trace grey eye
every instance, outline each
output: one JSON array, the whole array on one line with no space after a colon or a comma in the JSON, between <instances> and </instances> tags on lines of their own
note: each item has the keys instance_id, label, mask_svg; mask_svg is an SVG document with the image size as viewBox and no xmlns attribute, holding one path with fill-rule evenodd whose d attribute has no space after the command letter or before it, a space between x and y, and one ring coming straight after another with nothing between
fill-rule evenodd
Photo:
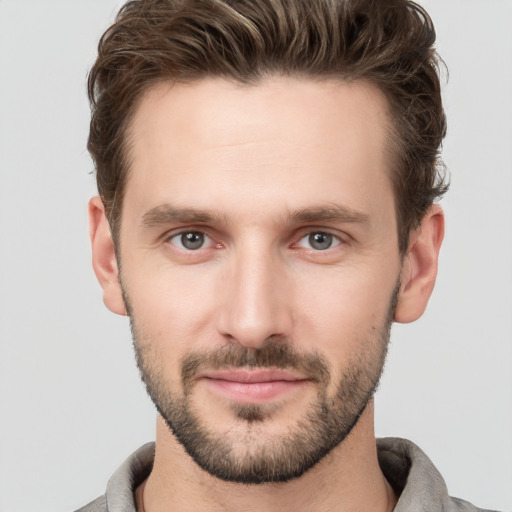
<instances>
[{"instance_id":1,"label":"grey eye","mask_svg":"<svg viewBox=\"0 0 512 512\"><path fill-rule=\"evenodd\" d=\"M197 232L192 232L188 233L183 233L181 236L181 242L184 248L191 250L195 250L203 246L204 242L204 234Z\"/></svg>"},{"instance_id":2,"label":"grey eye","mask_svg":"<svg viewBox=\"0 0 512 512\"><path fill-rule=\"evenodd\" d=\"M305 249L320 251L324 251L330 249L339 245L342 243L339 237L335 235L331 234L327 232L318 231L314 231L301 238L297 245Z\"/></svg>"},{"instance_id":3,"label":"grey eye","mask_svg":"<svg viewBox=\"0 0 512 512\"><path fill-rule=\"evenodd\" d=\"M324 250L328 249L332 246L334 237L331 234L319 232L309 234L308 239L309 244L313 249L318 250Z\"/></svg>"},{"instance_id":4,"label":"grey eye","mask_svg":"<svg viewBox=\"0 0 512 512\"><path fill-rule=\"evenodd\" d=\"M182 249L192 251L200 249L204 246L207 239L209 239L204 233L195 231L189 232L183 232L176 235L171 238L170 242Z\"/></svg>"}]
</instances>

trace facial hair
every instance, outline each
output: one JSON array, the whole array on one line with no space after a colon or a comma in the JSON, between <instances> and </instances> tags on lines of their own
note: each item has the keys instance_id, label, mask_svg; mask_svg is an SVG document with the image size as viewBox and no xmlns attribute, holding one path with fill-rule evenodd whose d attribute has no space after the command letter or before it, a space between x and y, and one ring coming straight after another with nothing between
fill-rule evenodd
<instances>
[{"instance_id":1,"label":"facial hair","mask_svg":"<svg viewBox=\"0 0 512 512\"><path fill-rule=\"evenodd\" d=\"M222 480L246 484L258 484L284 482L301 476L347 438L358 421L376 391L384 366L399 286L398 282L389 304L387 315L380 328L372 326L369 330L371 334L359 344L361 350L351 356L338 380L335 393L329 396L327 390L332 378L331 364L318 352L301 352L285 339L270 337L260 348L251 349L235 343L227 344L215 350L187 353L180 362L181 390L171 390L166 382L161 359L150 340L139 327L125 291L124 295L126 307L129 314L137 364L148 393L160 414L178 441L197 464L211 475ZM232 402L230 406L234 422L246 423L247 435L235 443L221 432L215 432L200 416L200 412L193 404L196 376L203 371L228 368L268 368L298 371L318 387L316 398L305 410L301 419L282 433L260 442L251 427L258 426L264 427L275 412L274 404L244 404Z\"/></svg>"}]
</instances>

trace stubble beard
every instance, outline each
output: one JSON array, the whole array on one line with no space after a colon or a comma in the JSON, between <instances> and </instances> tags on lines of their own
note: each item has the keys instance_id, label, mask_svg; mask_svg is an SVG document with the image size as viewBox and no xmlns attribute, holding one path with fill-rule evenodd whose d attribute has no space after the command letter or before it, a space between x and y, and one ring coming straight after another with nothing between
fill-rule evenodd
<instances>
[{"instance_id":1,"label":"stubble beard","mask_svg":"<svg viewBox=\"0 0 512 512\"><path fill-rule=\"evenodd\" d=\"M148 394L162 417L178 441L197 464L211 475L222 480L245 484L258 484L284 482L299 477L325 457L328 453L345 440L357 423L377 389L384 367L394 312L398 295L398 283L390 301L386 318L381 328L372 327L370 331L374 333L360 343L361 350L351 358L339 380L333 397L328 395L327 388L332 379L330 365L320 353L301 353L285 340L271 338L259 349L248 349L232 342L213 352L189 353L181 360L181 392L169 389L159 355L150 340L139 329L126 294L125 301L129 315L137 364ZM215 431L203 421L193 403L193 393L198 373L206 369L247 368L275 368L299 371L310 379L318 388L316 400L309 405L301 420L280 435L258 440L257 429L264 429L266 421L270 421L275 411L273 404L244 404L232 402L230 406L234 423L244 425L246 434L235 442L223 433Z\"/></svg>"}]
</instances>

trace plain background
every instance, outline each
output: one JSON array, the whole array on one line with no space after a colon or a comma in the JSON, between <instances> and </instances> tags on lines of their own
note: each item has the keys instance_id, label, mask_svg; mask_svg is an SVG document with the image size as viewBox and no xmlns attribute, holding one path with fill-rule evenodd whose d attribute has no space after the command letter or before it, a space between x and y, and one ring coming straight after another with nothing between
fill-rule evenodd
<instances>
[{"instance_id":1,"label":"plain background","mask_svg":"<svg viewBox=\"0 0 512 512\"><path fill-rule=\"evenodd\" d=\"M155 412L137 378L127 320L110 314L103 306L100 289L91 270L86 220L86 201L96 190L86 147L89 111L85 93L85 76L94 58L96 42L122 2L109 0L0 0L0 512L51 512L73 510L103 493L109 475L136 447L153 438ZM377 399L377 434L407 437L420 444L444 475L451 494L490 508L512 511L512 61L512 2L496 0L432 0L425 3L438 29L438 47L451 72L444 94L450 129L443 154L452 176L452 190L443 202L447 215L447 234L442 252L438 284L426 315L414 325L396 326L386 372Z\"/></svg>"}]
</instances>

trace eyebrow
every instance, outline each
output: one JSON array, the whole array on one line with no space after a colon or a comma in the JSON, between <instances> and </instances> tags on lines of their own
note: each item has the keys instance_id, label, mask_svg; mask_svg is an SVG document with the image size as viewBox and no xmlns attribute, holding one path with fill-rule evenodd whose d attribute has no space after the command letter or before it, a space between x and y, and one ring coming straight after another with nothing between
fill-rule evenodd
<instances>
[{"instance_id":1,"label":"eyebrow","mask_svg":"<svg viewBox=\"0 0 512 512\"><path fill-rule=\"evenodd\" d=\"M207 210L200 210L189 208L185 208L175 207L169 204L162 204L144 213L141 220L141 224L146 227L154 227L165 224L176 223L202 223L206 224L215 223L219 223L224 220L222 216L215 212Z\"/></svg>"},{"instance_id":2,"label":"eyebrow","mask_svg":"<svg viewBox=\"0 0 512 512\"><path fill-rule=\"evenodd\" d=\"M215 224L226 223L225 217L217 212L209 210L201 210L190 208L185 208L175 207L169 204L162 204L151 209L142 215L141 224L146 227L154 227L167 224L175 223L192 224L196 223L201 224ZM364 213L345 206L335 205L328 205L301 209L290 212L288 217L291 222L298 223L333 222L364 223L369 221L369 216Z\"/></svg>"},{"instance_id":3,"label":"eyebrow","mask_svg":"<svg viewBox=\"0 0 512 512\"><path fill-rule=\"evenodd\" d=\"M345 206L335 205L331 205L327 206L323 206L301 209L290 213L290 220L297 223L330 222L368 223L369 219L369 215Z\"/></svg>"}]
</instances>

